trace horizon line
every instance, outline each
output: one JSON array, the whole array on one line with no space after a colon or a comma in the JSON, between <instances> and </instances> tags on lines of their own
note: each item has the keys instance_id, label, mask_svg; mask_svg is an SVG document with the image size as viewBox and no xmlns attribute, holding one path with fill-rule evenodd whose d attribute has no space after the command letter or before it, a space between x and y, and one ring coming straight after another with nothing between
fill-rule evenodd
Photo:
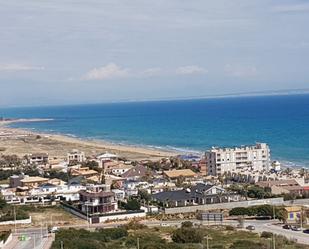
<instances>
[{"instance_id":1,"label":"horizon line","mask_svg":"<svg viewBox=\"0 0 309 249\"><path fill-rule=\"evenodd\" d=\"M134 99L112 100L104 102L92 102L78 103L74 103L54 104L28 105L4 106L0 107L0 109L21 108L49 107L66 106L94 105L106 104L137 103L150 102L173 101L182 101L193 100L212 99L229 98L246 97L252 97L275 96L298 95L305 95L309 94L309 88L303 88L301 89L286 89L280 90L260 91L240 92L236 93L216 94L211 95L189 96L170 97L160 98Z\"/></svg>"}]
</instances>

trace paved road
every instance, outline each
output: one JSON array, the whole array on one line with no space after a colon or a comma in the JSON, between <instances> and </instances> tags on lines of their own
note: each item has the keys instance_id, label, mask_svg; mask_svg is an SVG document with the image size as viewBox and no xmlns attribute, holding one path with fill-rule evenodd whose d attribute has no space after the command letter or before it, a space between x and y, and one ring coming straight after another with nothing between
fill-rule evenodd
<instances>
[{"instance_id":1,"label":"paved road","mask_svg":"<svg viewBox=\"0 0 309 249\"><path fill-rule=\"evenodd\" d=\"M12 241L3 249L48 249L49 247L51 238L48 235L47 229L35 228L31 228L27 229L19 229L13 234L13 238ZM21 236L25 236L26 239L23 241L19 240Z\"/></svg>"},{"instance_id":2,"label":"paved road","mask_svg":"<svg viewBox=\"0 0 309 249\"><path fill-rule=\"evenodd\" d=\"M287 237L289 239L295 240L300 243L309 245L309 234L306 234L300 231L298 232L296 231L286 230L282 228L282 224L280 225L276 225L280 221L268 220L245 220L244 225L245 227L249 225L254 225L256 229L254 232L258 232L260 233L264 231L270 232ZM47 232L46 228L43 232L40 228L29 228L27 229L18 229L14 236L16 243L16 238L21 235L24 234L30 237L30 239L26 241L19 241L12 247L7 247L4 249L10 249L14 248L19 249L48 249L51 244L51 239L44 236L42 239L42 234L46 236ZM150 227L163 226L175 226L180 227L182 222L186 220L166 221L154 221L146 220L141 222L142 223ZM98 227L104 228L119 227L117 226L127 223L125 222L119 222L115 223L110 223L94 224L90 226L86 225L66 226L61 226L61 228L67 228L72 227L77 228L94 229ZM202 222L199 220L189 220L196 225L212 225L216 224L221 225L229 225L236 226L239 222L235 220L226 220L223 222Z\"/></svg>"}]
</instances>

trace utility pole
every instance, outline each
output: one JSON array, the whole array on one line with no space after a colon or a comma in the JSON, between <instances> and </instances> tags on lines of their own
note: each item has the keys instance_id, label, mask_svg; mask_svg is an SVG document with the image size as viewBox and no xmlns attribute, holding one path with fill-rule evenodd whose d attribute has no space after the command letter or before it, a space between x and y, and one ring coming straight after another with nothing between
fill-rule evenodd
<instances>
[{"instance_id":1,"label":"utility pole","mask_svg":"<svg viewBox=\"0 0 309 249\"><path fill-rule=\"evenodd\" d=\"M36 238L35 233L33 233L33 248L35 249L36 247L35 238L36 240L35 236Z\"/></svg>"},{"instance_id":2,"label":"utility pole","mask_svg":"<svg viewBox=\"0 0 309 249\"><path fill-rule=\"evenodd\" d=\"M137 238L137 249L140 249L139 238Z\"/></svg>"},{"instance_id":3,"label":"utility pole","mask_svg":"<svg viewBox=\"0 0 309 249\"><path fill-rule=\"evenodd\" d=\"M301 206L300 220L301 230L303 227L303 211Z\"/></svg>"},{"instance_id":4,"label":"utility pole","mask_svg":"<svg viewBox=\"0 0 309 249\"><path fill-rule=\"evenodd\" d=\"M276 249L275 234L273 232L273 249Z\"/></svg>"},{"instance_id":5,"label":"utility pole","mask_svg":"<svg viewBox=\"0 0 309 249\"><path fill-rule=\"evenodd\" d=\"M14 224L15 234L17 230L16 227L16 212L15 205L13 206L14 210L13 208L14 218Z\"/></svg>"},{"instance_id":6,"label":"utility pole","mask_svg":"<svg viewBox=\"0 0 309 249\"><path fill-rule=\"evenodd\" d=\"M88 204L86 204L87 213L86 211L87 215L87 216L88 230L90 227L89 214L88 208L89 208Z\"/></svg>"},{"instance_id":7,"label":"utility pole","mask_svg":"<svg viewBox=\"0 0 309 249\"><path fill-rule=\"evenodd\" d=\"M206 249L209 249L209 236L207 234L206 241Z\"/></svg>"},{"instance_id":8,"label":"utility pole","mask_svg":"<svg viewBox=\"0 0 309 249\"><path fill-rule=\"evenodd\" d=\"M43 249L43 223L41 220L41 245L42 249Z\"/></svg>"}]
</instances>

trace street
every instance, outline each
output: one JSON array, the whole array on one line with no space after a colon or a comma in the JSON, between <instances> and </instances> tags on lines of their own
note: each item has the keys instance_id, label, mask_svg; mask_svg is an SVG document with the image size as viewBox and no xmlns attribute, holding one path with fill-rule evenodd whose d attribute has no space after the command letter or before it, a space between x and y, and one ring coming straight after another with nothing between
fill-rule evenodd
<instances>
[{"instance_id":1,"label":"street","mask_svg":"<svg viewBox=\"0 0 309 249\"><path fill-rule=\"evenodd\" d=\"M50 248L52 238L50 237L53 235L49 235L47 229L35 228L30 228L26 229L19 229L14 233L13 234L13 238L11 242L3 248L6 249L46 249Z\"/></svg>"}]
</instances>

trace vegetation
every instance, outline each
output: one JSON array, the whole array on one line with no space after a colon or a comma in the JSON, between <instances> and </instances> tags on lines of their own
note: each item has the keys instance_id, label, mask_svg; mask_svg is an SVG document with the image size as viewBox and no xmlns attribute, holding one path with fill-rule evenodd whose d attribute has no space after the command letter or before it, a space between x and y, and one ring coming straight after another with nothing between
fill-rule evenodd
<instances>
[{"instance_id":1,"label":"vegetation","mask_svg":"<svg viewBox=\"0 0 309 249\"><path fill-rule=\"evenodd\" d=\"M172 240L177 243L201 243L203 239L204 235L201 229L197 229L192 227L192 223L190 222L183 222L181 228L175 230L172 235Z\"/></svg>"},{"instance_id":2,"label":"vegetation","mask_svg":"<svg viewBox=\"0 0 309 249\"><path fill-rule=\"evenodd\" d=\"M247 198L250 197L248 198L260 199L276 197L271 193L271 189L267 187L265 188L260 187L255 185L245 184L234 184L229 187L229 190Z\"/></svg>"},{"instance_id":3,"label":"vegetation","mask_svg":"<svg viewBox=\"0 0 309 249\"><path fill-rule=\"evenodd\" d=\"M14 220L15 217L16 219L17 220L28 219L29 217L28 213L21 209L23 208L16 206L14 210L11 205L7 204L5 200L0 196L0 222ZM15 214L14 215L14 211L15 209Z\"/></svg>"},{"instance_id":4,"label":"vegetation","mask_svg":"<svg viewBox=\"0 0 309 249\"><path fill-rule=\"evenodd\" d=\"M135 249L139 247L141 249L195 249L206 248L207 238L209 243L209 248L214 249L268 249L272 241L266 236L261 238L258 234L245 231L228 230L223 227L217 226L205 228L196 228L191 224L187 222L183 224L181 228L166 227L132 229L132 225L136 228L137 223L135 222L128 227L121 227L109 229L101 229L91 232L83 229L79 230L74 229L60 230L57 234L51 249L61 248L61 242L64 249L104 249L108 248L117 249ZM285 249L304 249L307 247L288 240L281 236L275 236L276 248ZM179 238L179 242L173 241L175 237ZM194 236L188 232L193 232Z\"/></svg>"},{"instance_id":5,"label":"vegetation","mask_svg":"<svg viewBox=\"0 0 309 249\"><path fill-rule=\"evenodd\" d=\"M5 242L7 240L11 233L11 231L0 231L0 242L3 241Z\"/></svg>"},{"instance_id":6,"label":"vegetation","mask_svg":"<svg viewBox=\"0 0 309 249\"><path fill-rule=\"evenodd\" d=\"M261 205L259 206L255 206L244 208L246 207L237 207L230 210L229 215L232 216L250 216L269 217L274 217L274 214L279 220L283 220L283 222L286 218L286 214L284 208L280 207L274 207L270 205ZM275 214L274 212L275 210Z\"/></svg>"},{"instance_id":7,"label":"vegetation","mask_svg":"<svg viewBox=\"0 0 309 249\"><path fill-rule=\"evenodd\" d=\"M140 206L140 202L136 199L131 198L126 201L128 202L122 202L118 203L121 205L119 205L120 207L125 209L128 210L140 210L141 204Z\"/></svg>"},{"instance_id":8,"label":"vegetation","mask_svg":"<svg viewBox=\"0 0 309 249\"><path fill-rule=\"evenodd\" d=\"M82 163L82 166L85 167L89 167L89 169L96 170L96 171L100 171L98 162L93 160L89 161L86 161Z\"/></svg>"}]
</instances>

